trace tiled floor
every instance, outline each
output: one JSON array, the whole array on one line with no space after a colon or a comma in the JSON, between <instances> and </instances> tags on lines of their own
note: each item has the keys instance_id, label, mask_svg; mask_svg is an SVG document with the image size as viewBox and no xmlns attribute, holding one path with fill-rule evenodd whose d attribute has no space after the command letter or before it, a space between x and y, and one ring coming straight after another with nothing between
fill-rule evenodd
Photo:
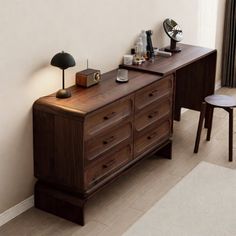
<instances>
[{"instance_id":1,"label":"tiled floor","mask_svg":"<svg viewBox=\"0 0 236 236\"><path fill-rule=\"evenodd\" d=\"M206 133L204 129L198 154L193 154L193 150L199 114L198 112L192 111L185 112L182 116L181 122L175 122L174 126L173 147L173 160L169 160L153 157L146 160L127 174L119 179L107 188L96 195L89 201L85 210L86 214L86 225L82 227L57 217L33 208L24 213L0 228L0 235L3 236L64 236L92 236L96 235L101 236L111 236L120 235L165 194L200 162L205 161L236 169L236 132L234 133L234 162L228 163L228 117L226 112L221 109L216 109L214 116L212 134L212 138L210 142L205 141L204 137ZM218 93L236 96L236 89L231 89L221 88ZM235 110L234 127L236 131L236 108Z\"/></svg>"}]
</instances>

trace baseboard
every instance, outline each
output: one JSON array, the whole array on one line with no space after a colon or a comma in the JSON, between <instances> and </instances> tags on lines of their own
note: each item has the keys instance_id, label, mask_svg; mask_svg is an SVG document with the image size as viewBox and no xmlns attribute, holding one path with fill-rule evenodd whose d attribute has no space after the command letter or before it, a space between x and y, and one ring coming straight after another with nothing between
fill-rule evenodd
<instances>
[{"instance_id":1,"label":"baseboard","mask_svg":"<svg viewBox=\"0 0 236 236\"><path fill-rule=\"evenodd\" d=\"M0 214L0 227L17 216L26 211L30 208L34 206L34 196L31 196L18 204L12 207L4 212Z\"/></svg>"}]
</instances>

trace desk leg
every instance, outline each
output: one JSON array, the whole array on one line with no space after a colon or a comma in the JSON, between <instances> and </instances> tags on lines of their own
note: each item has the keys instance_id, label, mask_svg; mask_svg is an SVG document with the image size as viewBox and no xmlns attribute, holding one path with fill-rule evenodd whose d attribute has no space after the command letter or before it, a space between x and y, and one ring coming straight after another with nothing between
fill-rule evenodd
<instances>
[{"instance_id":1,"label":"desk leg","mask_svg":"<svg viewBox=\"0 0 236 236\"><path fill-rule=\"evenodd\" d=\"M65 192L60 191L55 189L50 186L43 184L38 181L35 186L35 207L63 218L73 222L81 225L82 227L84 224L84 206L86 202L86 200L82 200L79 198Z\"/></svg>"}]
</instances>

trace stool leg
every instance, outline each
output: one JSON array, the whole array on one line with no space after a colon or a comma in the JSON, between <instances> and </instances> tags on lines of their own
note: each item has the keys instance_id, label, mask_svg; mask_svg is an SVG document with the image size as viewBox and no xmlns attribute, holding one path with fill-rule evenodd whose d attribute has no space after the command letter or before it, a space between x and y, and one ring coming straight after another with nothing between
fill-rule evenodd
<instances>
[{"instance_id":1,"label":"stool leg","mask_svg":"<svg viewBox=\"0 0 236 236\"><path fill-rule=\"evenodd\" d=\"M229 161L232 162L233 160L233 108L229 108Z\"/></svg>"},{"instance_id":2,"label":"stool leg","mask_svg":"<svg viewBox=\"0 0 236 236\"><path fill-rule=\"evenodd\" d=\"M199 152L198 151L200 139L201 133L202 128L205 115L206 107L206 103L204 102L203 101L201 110L200 114L198 127L196 139L195 143L194 152L195 153Z\"/></svg>"},{"instance_id":3,"label":"stool leg","mask_svg":"<svg viewBox=\"0 0 236 236\"><path fill-rule=\"evenodd\" d=\"M208 122L209 120L208 125L207 136L206 140L209 141L210 141L212 127L213 117L214 107L210 105L208 105L209 109L209 115Z\"/></svg>"}]
</instances>

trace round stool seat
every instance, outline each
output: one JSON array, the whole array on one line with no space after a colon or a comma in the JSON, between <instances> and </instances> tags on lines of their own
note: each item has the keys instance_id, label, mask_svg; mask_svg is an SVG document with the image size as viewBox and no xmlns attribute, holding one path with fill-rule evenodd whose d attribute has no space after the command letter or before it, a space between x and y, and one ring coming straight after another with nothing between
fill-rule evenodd
<instances>
[{"instance_id":1,"label":"round stool seat","mask_svg":"<svg viewBox=\"0 0 236 236\"><path fill-rule=\"evenodd\" d=\"M225 95L210 95L205 98L205 102L211 105L218 107L226 108L227 107L236 107L236 99L234 97Z\"/></svg>"}]
</instances>

